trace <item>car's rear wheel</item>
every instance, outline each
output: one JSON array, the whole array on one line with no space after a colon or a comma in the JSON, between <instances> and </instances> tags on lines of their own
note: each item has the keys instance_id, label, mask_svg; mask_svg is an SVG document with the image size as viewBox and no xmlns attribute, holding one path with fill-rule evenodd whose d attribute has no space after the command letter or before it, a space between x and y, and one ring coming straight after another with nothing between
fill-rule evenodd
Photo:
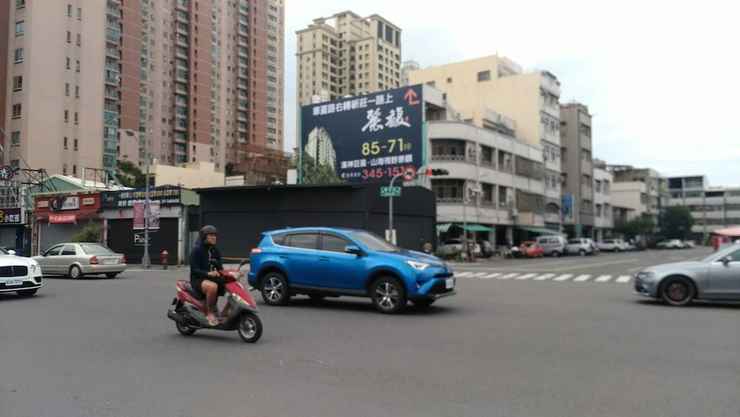
<instances>
[{"instance_id":1,"label":"car's rear wheel","mask_svg":"<svg viewBox=\"0 0 740 417\"><path fill-rule=\"evenodd\" d=\"M69 270L68 275L70 278L74 279L78 279L82 278L83 275L81 270L79 266L75 265L72 265Z\"/></svg>"},{"instance_id":2,"label":"car's rear wheel","mask_svg":"<svg viewBox=\"0 0 740 417\"><path fill-rule=\"evenodd\" d=\"M266 304L275 306L278 305L284 305L288 303L290 296L288 283L285 277L280 272L269 272L263 279L261 292L263 300Z\"/></svg>"},{"instance_id":3,"label":"car's rear wheel","mask_svg":"<svg viewBox=\"0 0 740 417\"><path fill-rule=\"evenodd\" d=\"M38 289L32 289L30 290L25 290L17 291L17 294L21 297L31 297L35 295L37 293Z\"/></svg>"},{"instance_id":4,"label":"car's rear wheel","mask_svg":"<svg viewBox=\"0 0 740 417\"><path fill-rule=\"evenodd\" d=\"M552 251L552 256L557 258L558 257L562 256L562 254L558 251L554 251L553 253Z\"/></svg>"},{"instance_id":5,"label":"car's rear wheel","mask_svg":"<svg viewBox=\"0 0 740 417\"><path fill-rule=\"evenodd\" d=\"M666 304L674 306L685 306L691 303L696 295L696 290L694 285L689 279L682 277L669 277L661 286L660 297Z\"/></svg>"},{"instance_id":6,"label":"car's rear wheel","mask_svg":"<svg viewBox=\"0 0 740 417\"><path fill-rule=\"evenodd\" d=\"M397 278L386 276L376 279L371 285L371 295L373 303L376 309L382 313L388 314L392 314L400 312L405 308L407 301L404 287Z\"/></svg>"}]
</instances>

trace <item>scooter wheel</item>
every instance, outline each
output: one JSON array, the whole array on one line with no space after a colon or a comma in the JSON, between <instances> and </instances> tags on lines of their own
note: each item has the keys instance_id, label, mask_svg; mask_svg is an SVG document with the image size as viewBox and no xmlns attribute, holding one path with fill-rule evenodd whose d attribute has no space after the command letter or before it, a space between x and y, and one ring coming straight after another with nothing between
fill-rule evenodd
<instances>
[{"instance_id":1,"label":"scooter wheel","mask_svg":"<svg viewBox=\"0 0 740 417\"><path fill-rule=\"evenodd\" d=\"M247 343L255 343L260 339L263 327L260 318L256 314L250 313L244 313L240 319L237 331L242 340Z\"/></svg>"},{"instance_id":2,"label":"scooter wheel","mask_svg":"<svg viewBox=\"0 0 740 417\"><path fill-rule=\"evenodd\" d=\"M183 335L184 336L189 336L193 335L196 331L197 329L181 323L180 322L176 322L176 327L179 333Z\"/></svg>"}]
</instances>

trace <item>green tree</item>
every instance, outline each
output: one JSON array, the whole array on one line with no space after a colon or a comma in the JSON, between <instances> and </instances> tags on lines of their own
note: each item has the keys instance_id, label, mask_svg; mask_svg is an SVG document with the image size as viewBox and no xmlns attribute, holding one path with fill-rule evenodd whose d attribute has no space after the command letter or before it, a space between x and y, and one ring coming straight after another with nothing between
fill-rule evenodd
<instances>
[{"instance_id":1,"label":"green tree","mask_svg":"<svg viewBox=\"0 0 740 417\"><path fill-rule=\"evenodd\" d=\"M628 239L652 234L655 229L655 222L651 215L644 214L641 216L615 226L615 232L622 234Z\"/></svg>"},{"instance_id":2,"label":"green tree","mask_svg":"<svg viewBox=\"0 0 740 417\"><path fill-rule=\"evenodd\" d=\"M694 220L688 207L682 206L673 206L665 209L661 216L661 233L668 238L679 239L686 239L694 224Z\"/></svg>"},{"instance_id":3,"label":"green tree","mask_svg":"<svg viewBox=\"0 0 740 417\"><path fill-rule=\"evenodd\" d=\"M79 232L72 236L72 242L100 242L101 238L101 228L99 224L94 223L90 223L85 226Z\"/></svg>"},{"instance_id":4,"label":"green tree","mask_svg":"<svg viewBox=\"0 0 740 417\"><path fill-rule=\"evenodd\" d=\"M327 165L316 164L313 158L304 154L302 157L301 165L302 171L302 183L307 184L323 185L330 184L340 184L344 182L335 172L334 167Z\"/></svg>"},{"instance_id":5,"label":"green tree","mask_svg":"<svg viewBox=\"0 0 740 417\"><path fill-rule=\"evenodd\" d=\"M146 183L146 177L139 167L129 161L118 161L117 166L117 171L116 175L122 186L133 188L138 188L145 187Z\"/></svg>"}]
</instances>

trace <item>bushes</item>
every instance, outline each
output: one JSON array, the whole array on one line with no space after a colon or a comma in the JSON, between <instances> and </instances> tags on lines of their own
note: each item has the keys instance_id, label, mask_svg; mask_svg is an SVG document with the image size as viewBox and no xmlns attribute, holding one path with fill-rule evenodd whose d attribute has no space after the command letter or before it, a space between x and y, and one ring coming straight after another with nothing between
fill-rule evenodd
<instances>
[{"instance_id":1,"label":"bushes","mask_svg":"<svg viewBox=\"0 0 740 417\"><path fill-rule=\"evenodd\" d=\"M100 242L101 238L101 233L102 229L100 225L96 223L89 223L81 230L72 237L72 242Z\"/></svg>"}]
</instances>

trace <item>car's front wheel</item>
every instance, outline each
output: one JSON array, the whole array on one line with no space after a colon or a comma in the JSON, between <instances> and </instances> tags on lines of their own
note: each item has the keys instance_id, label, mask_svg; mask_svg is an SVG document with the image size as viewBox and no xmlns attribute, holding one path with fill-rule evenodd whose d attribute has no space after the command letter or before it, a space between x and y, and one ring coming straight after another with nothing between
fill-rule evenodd
<instances>
[{"instance_id":1,"label":"car's front wheel","mask_svg":"<svg viewBox=\"0 0 740 417\"><path fill-rule=\"evenodd\" d=\"M31 297L35 295L37 293L38 289L32 289L30 290L22 290L17 292L17 294L21 297Z\"/></svg>"},{"instance_id":2,"label":"car's front wheel","mask_svg":"<svg viewBox=\"0 0 740 417\"><path fill-rule=\"evenodd\" d=\"M660 297L666 304L674 306L685 306L691 303L696 295L696 290L693 284L689 279L682 277L669 277L661 286Z\"/></svg>"},{"instance_id":3,"label":"car's front wheel","mask_svg":"<svg viewBox=\"0 0 740 417\"><path fill-rule=\"evenodd\" d=\"M401 311L405 308L407 301L404 286L395 278L386 276L376 279L371 286L371 295L373 303L376 309L382 313L391 314L397 313Z\"/></svg>"},{"instance_id":4,"label":"car's front wheel","mask_svg":"<svg viewBox=\"0 0 740 417\"><path fill-rule=\"evenodd\" d=\"M266 304L275 306L278 305L284 305L288 303L290 296L288 283L285 277L281 273L275 272L270 272L263 278L261 292L263 300Z\"/></svg>"},{"instance_id":5,"label":"car's front wheel","mask_svg":"<svg viewBox=\"0 0 740 417\"><path fill-rule=\"evenodd\" d=\"M583 257L584 255L585 257L587 253L584 249L580 249L582 250L579 250L579 255Z\"/></svg>"}]
</instances>

